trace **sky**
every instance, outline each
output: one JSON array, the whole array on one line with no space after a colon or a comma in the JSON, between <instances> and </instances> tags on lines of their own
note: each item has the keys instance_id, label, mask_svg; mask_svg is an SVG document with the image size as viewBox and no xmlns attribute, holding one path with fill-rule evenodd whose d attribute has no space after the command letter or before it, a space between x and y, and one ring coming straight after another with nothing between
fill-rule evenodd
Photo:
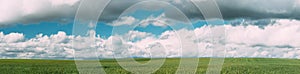
<instances>
[{"instance_id":1,"label":"sky","mask_svg":"<svg viewBox=\"0 0 300 74\"><path fill-rule=\"evenodd\" d=\"M190 0L163 0L179 9L186 17L190 22L184 22L185 18L179 16L174 13L166 13L172 8L164 8L157 10L141 9L137 9L130 13L122 14L127 8L134 4L143 0L121 1L114 0L108 4L99 18L96 29L88 32L89 37L79 36L72 35L74 21L76 13L80 4L81 0L23 0L19 1L7 0L0 0L0 59L22 58L23 59L71 59L75 56L86 59L95 58L107 58L120 57L122 58L135 57L220 57L220 56L211 54L214 52L226 52L224 57L250 57L273 58L293 58L300 59L300 10L300 0L232 0L228 1L222 0L216 0L223 18L215 18L224 20L224 24L216 24L220 22L214 19L204 19L203 15ZM123 28L128 28L134 25L137 25L131 30L123 30ZM189 24L193 28L184 28ZM74 53L81 52L80 57ZM204 20L210 20L209 24ZM89 42L94 39L96 42ZM95 55L90 55L90 53L95 53ZM121 29L120 31L114 29Z\"/></svg>"}]
</instances>

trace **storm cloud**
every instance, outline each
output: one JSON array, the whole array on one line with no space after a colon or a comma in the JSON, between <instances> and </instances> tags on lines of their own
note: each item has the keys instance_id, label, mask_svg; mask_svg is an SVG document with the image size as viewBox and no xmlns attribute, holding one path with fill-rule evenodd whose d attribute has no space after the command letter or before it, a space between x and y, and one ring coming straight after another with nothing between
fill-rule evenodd
<instances>
[{"instance_id":1,"label":"storm cloud","mask_svg":"<svg viewBox=\"0 0 300 74\"><path fill-rule=\"evenodd\" d=\"M80 3L80 0L73 0L69 1L65 0L62 1L58 0L28 0L20 1L0 0L0 27L8 26L20 23L38 23L44 21L68 22L72 22L76 13L78 7ZM251 20L262 19L276 18L281 19L300 19L300 0L215 0L218 5L224 19L227 20L240 18L253 19ZM133 0L127 1L121 0L112 0L105 9L102 15L99 20L106 22L111 22L117 19L121 13L129 7L137 3L146 0ZM203 17L200 11L190 0L163 0L173 5L179 9L190 19L203 20ZM198 0L203 2L204 4L206 0Z\"/></svg>"},{"instance_id":2,"label":"storm cloud","mask_svg":"<svg viewBox=\"0 0 300 74\"><path fill-rule=\"evenodd\" d=\"M239 18L243 18L255 20L258 19L267 19L271 18L284 19L300 19L300 1L298 0L215 0L219 7L221 13L223 17L223 19L228 20ZM136 3L141 2L141 0L134 0L132 1L112 1L107 7L103 13L101 19L99 20L108 21L109 21L117 19L120 14L125 10L132 5ZM188 18L193 19L199 19L204 20L203 16L200 11L191 1L192 0L165 0L181 10ZM204 2L205 0L199 0Z\"/></svg>"}]
</instances>

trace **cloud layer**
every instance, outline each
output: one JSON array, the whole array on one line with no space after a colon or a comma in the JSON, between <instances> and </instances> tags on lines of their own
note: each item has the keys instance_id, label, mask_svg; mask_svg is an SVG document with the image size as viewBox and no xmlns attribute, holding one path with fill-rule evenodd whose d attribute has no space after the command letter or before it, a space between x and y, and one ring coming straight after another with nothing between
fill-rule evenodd
<instances>
[{"instance_id":1,"label":"cloud layer","mask_svg":"<svg viewBox=\"0 0 300 74\"><path fill-rule=\"evenodd\" d=\"M161 57L165 55L168 57L179 57L183 56L196 57L212 57L211 53L215 48L219 48L215 45L222 45L226 46L226 57L253 57L276 58L296 58L300 59L300 21L294 20L285 20L276 20L274 24L271 24L262 28L257 27L259 26L251 25L245 26L241 25L237 26L228 25L220 26L204 26L193 30L189 30L183 29L175 31L167 31L158 36L156 36L150 33L135 31L129 31L126 35L112 36L107 39L100 38L99 34L96 37L93 31L90 37L81 37L69 36L64 32L59 32L56 34L48 36L39 34L34 38L29 39L25 39L23 33L14 33L6 34L0 33L0 58L32 58L55 59L70 59L74 57L74 51L80 51L80 58L98 58L95 56L91 55L91 53L97 54L99 58L127 57ZM184 34L184 38L191 39L194 43L198 45L198 49L199 53L194 56L189 56L195 52L188 49L182 49L182 51L187 51L187 53L181 54L181 42L179 37L178 39L178 33ZM225 39L224 43L214 44L211 41L212 36L217 36L211 33L211 31L220 29L218 28L225 28L226 35L220 38L215 41L221 41ZM94 38L96 43L91 43L90 40ZM197 37L193 39L192 34L195 33ZM75 44L74 48L71 44ZM189 44L183 44L186 45L191 45ZM220 50L216 50L217 52Z\"/></svg>"},{"instance_id":2,"label":"cloud layer","mask_svg":"<svg viewBox=\"0 0 300 74\"><path fill-rule=\"evenodd\" d=\"M72 22L74 18L75 14L81 0L23 0L19 1L5 0L0 0L0 27L4 27L12 25L19 23L23 24L30 23L38 23L42 21L68 22ZM273 18L296 19L300 19L300 1L298 0L249 0L245 1L237 0L232 0L228 1L222 0L216 0L221 12L224 19L232 19L241 18L258 19ZM132 5L139 2L144 1L144 0L119 1L118 1L113 0L107 7L100 18L101 21L111 22L117 19L122 12ZM193 3L189 0L163 0L168 2L181 10L185 15L191 19L203 19L203 18L200 12Z\"/></svg>"}]
</instances>

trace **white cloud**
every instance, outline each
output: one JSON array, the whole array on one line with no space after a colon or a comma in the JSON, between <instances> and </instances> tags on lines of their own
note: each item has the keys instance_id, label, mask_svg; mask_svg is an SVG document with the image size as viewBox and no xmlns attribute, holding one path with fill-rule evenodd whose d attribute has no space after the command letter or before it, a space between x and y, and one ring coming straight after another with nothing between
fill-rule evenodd
<instances>
[{"instance_id":1,"label":"white cloud","mask_svg":"<svg viewBox=\"0 0 300 74\"><path fill-rule=\"evenodd\" d=\"M155 35L150 33L144 32L134 31L130 31L122 37L125 39L128 39L134 41L143 39L148 37L152 37Z\"/></svg>"},{"instance_id":2,"label":"white cloud","mask_svg":"<svg viewBox=\"0 0 300 74\"><path fill-rule=\"evenodd\" d=\"M11 33L7 35L4 35L3 32L0 32L0 42L8 43L12 43L22 41L24 39L24 35L19 33Z\"/></svg>"},{"instance_id":3,"label":"white cloud","mask_svg":"<svg viewBox=\"0 0 300 74\"><path fill-rule=\"evenodd\" d=\"M1 10L0 19L0 26L5 26L10 24L23 23L21 24L28 23L35 23L41 21L53 21L56 19L64 19L72 17L74 17L74 14L77 8L77 7L79 0L20 0L16 1L12 0L0 0L0 12Z\"/></svg>"},{"instance_id":4,"label":"white cloud","mask_svg":"<svg viewBox=\"0 0 300 74\"><path fill-rule=\"evenodd\" d=\"M128 25L130 25L135 24L138 20L131 16L127 16L123 17L119 17L121 18L117 20L112 22L111 25L114 26Z\"/></svg>"},{"instance_id":5,"label":"white cloud","mask_svg":"<svg viewBox=\"0 0 300 74\"><path fill-rule=\"evenodd\" d=\"M78 2L80 0L52 0L50 1L53 6L67 5L70 5L71 6Z\"/></svg>"},{"instance_id":6,"label":"white cloud","mask_svg":"<svg viewBox=\"0 0 300 74\"><path fill-rule=\"evenodd\" d=\"M162 14L156 17L152 16L148 17L148 18L143 20L139 22L139 25L145 27L149 25L150 24L154 25L155 26L159 26L164 27L170 25L169 21L170 22L169 20L163 12Z\"/></svg>"},{"instance_id":7,"label":"white cloud","mask_svg":"<svg viewBox=\"0 0 300 74\"><path fill-rule=\"evenodd\" d=\"M155 36L149 33L136 31L130 31L123 36L112 36L107 39L103 39L95 35L95 31L90 31L90 35L94 37L77 37L66 35L66 32L59 32L53 35L47 36L39 34L34 38L29 39L25 40L23 34L19 33L14 33L6 34L0 33L0 48L1 58L73 58L74 54L74 50L82 52L78 54L80 58L98 58L92 53L96 53L99 57L104 58L111 58L115 56L118 57L158 57L166 55L166 57L172 57L189 56L195 54L199 57L211 57L212 50L219 52L223 50L216 50L217 46L215 45L220 45L223 43L216 44L212 43L210 39L214 36L219 36L217 35L211 35L211 31L215 30L219 30L221 28L226 28L226 36L222 36L227 40L225 41L226 47L226 57L257 57L280 58L300 58L300 48L299 43L300 39L300 22L296 20L277 20L275 24L266 26L262 29L252 25L244 26L233 26L229 25L221 26L206 26L198 28L194 30L189 30L183 29L175 31L167 31L163 33L159 36ZM193 42L199 46L196 51L200 51L195 53L194 47L188 45L194 44L189 42ZM181 50L181 42L188 48ZM89 42L93 39L90 38L95 38L96 42ZM133 41L135 38L139 38L140 40ZM193 31L197 37L193 37ZM72 43L74 43L76 47L72 47ZM182 40L178 37L180 37L187 40ZM217 39L222 40L222 37ZM182 51L186 53L181 54ZM97 51L93 50L96 49Z\"/></svg>"},{"instance_id":8,"label":"white cloud","mask_svg":"<svg viewBox=\"0 0 300 74\"><path fill-rule=\"evenodd\" d=\"M140 20L131 16L127 16L121 17L117 20L116 20L111 23L110 24L110 25L115 26L130 25L137 25L143 27L145 27L151 24L155 26L165 27L169 25L171 25L171 19L168 19L163 12L161 15L157 16L156 17L152 15L146 18L147 19Z\"/></svg>"},{"instance_id":9,"label":"white cloud","mask_svg":"<svg viewBox=\"0 0 300 74\"><path fill-rule=\"evenodd\" d=\"M270 46L282 46L289 45L295 47L299 47L300 41L299 36L300 38L300 22L296 20L277 20L275 24L266 26L262 29L257 26L250 25L248 26L235 26L237 27L231 26L229 25L225 26L227 30L227 41L234 43L247 44L249 45L262 44Z\"/></svg>"}]
</instances>

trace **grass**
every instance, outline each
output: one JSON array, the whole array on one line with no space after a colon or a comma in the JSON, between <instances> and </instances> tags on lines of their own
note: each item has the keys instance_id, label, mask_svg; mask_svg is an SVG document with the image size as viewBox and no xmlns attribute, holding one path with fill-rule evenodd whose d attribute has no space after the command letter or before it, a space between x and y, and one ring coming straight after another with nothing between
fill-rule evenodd
<instances>
[{"instance_id":1,"label":"grass","mask_svg":"<svg viewBox=\"0 0 300 74\"><path fill-rule=\"evenodd\" d=\"M253 58L226 58L221 72L223 74L299 74L300 72L300 60L294 59L279 59ZM78 72L76 68L76 66L73 60L34 60L14 59L4 59L0 60L0 74L78 74ZM111 74L130 74L132 73L125 70L121 67L118 64L115 60L102 60L100 61L106 73ZM174 74L177 69L180 59L172 58L168 58L165 62L161 68L153 74ZM197 70L197 74L201 74L205 73L210 59L208 58L200 58L199 64ZM146 63L150 59L135 59L139 62L142 63ZM131 67L134 68L139 69L139 67ZM129 62L127 61L122 61L125 62Z\"/></svg>"}]
</instances>

